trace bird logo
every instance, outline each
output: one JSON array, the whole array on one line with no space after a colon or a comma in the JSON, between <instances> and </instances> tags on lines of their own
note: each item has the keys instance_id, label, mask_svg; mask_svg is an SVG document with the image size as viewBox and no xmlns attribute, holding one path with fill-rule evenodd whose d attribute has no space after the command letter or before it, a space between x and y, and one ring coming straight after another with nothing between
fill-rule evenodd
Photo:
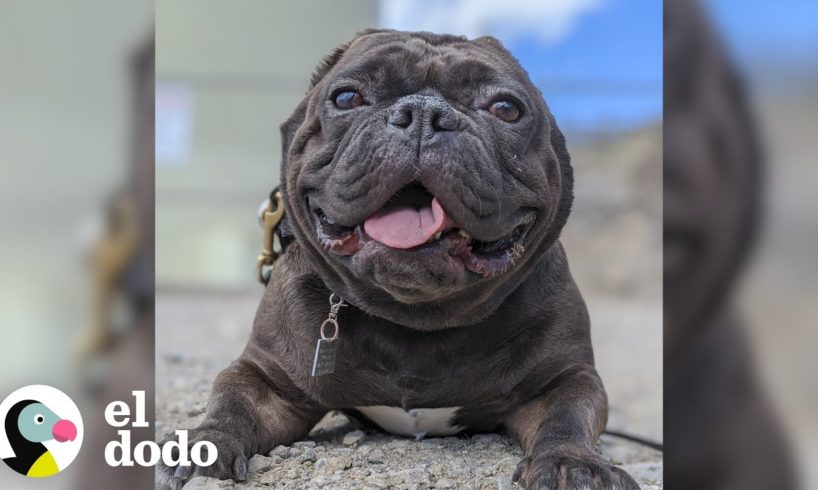
<instances>
[{"instance_id":1,"label":"bird logo","mask_svg":"<svg viewBox=\"0 0 818 490\"><path fill-rule=\"evenodd\" d=\"M71 399L57 389L42 385L32 385L16 391L7 397L0 406L0 414L4 413L4 428L7 444L5 448L0 447L4 463L20 474L33 478L45 478L59 473L72 461L78 452L82 437L82 422L78 410Z\"/></svg>"}]
</instances>

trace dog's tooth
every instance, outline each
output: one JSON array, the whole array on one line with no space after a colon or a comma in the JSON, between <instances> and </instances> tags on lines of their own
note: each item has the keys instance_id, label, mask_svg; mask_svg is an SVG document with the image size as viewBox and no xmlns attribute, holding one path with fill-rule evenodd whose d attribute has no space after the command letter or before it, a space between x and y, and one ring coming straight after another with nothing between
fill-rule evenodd
<instances>
[{"instance_id":1,"label":"dog's tooth","mask_svg":"<svg viewBox=\"0 0 818 490\"><path fill-rule=\"evenodd\" d=\"M439 240L441 238L442 234L442 232L438 232L433 236L434 240Z\"/></svg>"},{"instance_id":2,"label":"dog's tooth","mask_svg":"<svg viewBox=\"0 0 818 490\"><path fill-rule=\"evenodd\" d=\"M468 233L461 229L459 231L458 229L458 234L464 238L468 241L471 241L471 237Z\"/></svg>"}]
</instances>

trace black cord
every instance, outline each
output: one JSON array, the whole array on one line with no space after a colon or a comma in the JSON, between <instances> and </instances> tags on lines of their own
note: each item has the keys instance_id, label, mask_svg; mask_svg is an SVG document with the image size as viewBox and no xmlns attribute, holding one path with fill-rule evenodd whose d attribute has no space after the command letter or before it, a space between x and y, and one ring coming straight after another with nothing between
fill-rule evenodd
<instances>
[{"instance_id":1,"label":"black cord","mask_svg":"<svg viewBox=\"0 0 818 490\"><path fill-rule=\"evenodd\" d=\"M651 448L659 451L663 452L663 444L659 442L654 441L638 436L633 435L623 432L612 430L606 430L602 433L604 434L628 440Z\"/></svg>"}]
</instances>

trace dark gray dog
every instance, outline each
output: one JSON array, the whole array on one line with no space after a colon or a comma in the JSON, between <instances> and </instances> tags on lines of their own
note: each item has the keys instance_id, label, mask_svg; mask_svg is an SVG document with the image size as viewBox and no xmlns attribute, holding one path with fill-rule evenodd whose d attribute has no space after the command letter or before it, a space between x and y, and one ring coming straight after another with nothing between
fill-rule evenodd
<instances>
[{"instance_id":1,"label":"dark gray dog","mask_svg":"<svg viewBox=\"0 0 818 490\"><path fill-rule=\"evenodd\" d=\"M197 474L241 481L247 477L247 458L302 438L330 410L353 410L393 433L418 436L508 429L522 445L525 455L514 476L525 488L639 488L633 480L594 451L595 442L607 423L607 397L594 367L587 310L573 281L559 237L572 203L572 170L563 137L540 94L516 60L495 39L387 31L366 31L328 57L313 76L309 93L282 127L283 151L281 189L294 241L275 265L244 354L217 377L204 422L191 432L191 443L206 439L218 446L218 462L205 468L160 469L159 481L183 481ZM346 301L347 308L329 307L331 294ZM338 329L326 318L337 313Z\"/></svg>"}]
</instances>

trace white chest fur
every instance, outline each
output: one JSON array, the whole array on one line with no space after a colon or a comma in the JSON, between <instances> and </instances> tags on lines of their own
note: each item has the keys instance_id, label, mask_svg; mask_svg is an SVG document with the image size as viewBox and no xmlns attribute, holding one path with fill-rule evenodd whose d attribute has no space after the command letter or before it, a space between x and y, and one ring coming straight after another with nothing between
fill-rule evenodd
<instances>
[{"instance_id":1,"label":"white chest fur","mask_svg":"<svg viewBox=\"0 0 818 490\"><path fill-rule=\"evenodd\" d=\"M433 408L421 408L406 410L400 407L376 406L356 407L355 408L383 429L394 434L415 437L419 439L428 436L446 436L455 434L465 427L452 425L452 420L459 407Z\"/></svg>"}]
</instances>

